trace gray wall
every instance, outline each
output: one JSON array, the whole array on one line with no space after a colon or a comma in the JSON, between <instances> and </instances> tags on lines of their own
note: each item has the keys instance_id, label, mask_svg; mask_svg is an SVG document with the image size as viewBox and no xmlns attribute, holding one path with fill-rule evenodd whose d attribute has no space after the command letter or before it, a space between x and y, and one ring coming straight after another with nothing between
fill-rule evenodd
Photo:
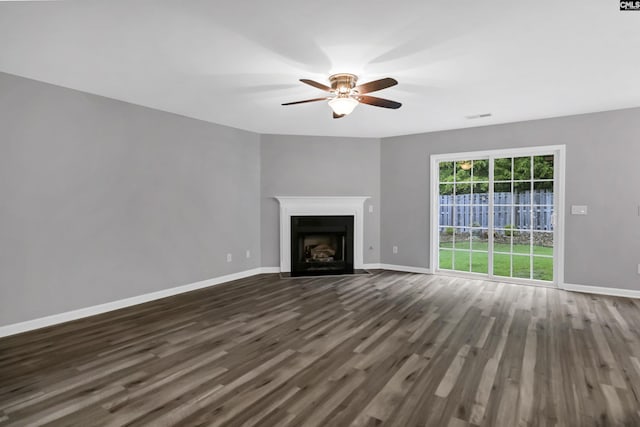
<instances>
[{"instance_id":1,"label":"gray wall","mask_svg":"<svg viewBox=\"0 0 640 427\"><path fill-rule=\"evenodd\" d=\"M383 139L381 147L381 194L382 198L381 257L383 263L422 267L429 267L429 221L430 155L435 154L518 147L567 144L566 180L566 213L571 205L588 205L588 216L565 215L565 283L580 284L640 290L640 277L636 271L640 262L640 217L637 212L640 198L640 109L624 110L450 131L421 134ZM392 253L392 245L399 245L398 255Z\"/></svg>"},{"instance_id":2,"label":"gray wall","mask_svg":"<svg viewBox=\"0 0 640 427\"><path fill-rule=\"evenodd\" d=\"M178 286L260 266L260 153L258 135L0 73L0 326ZM233 263L226 263L226 252L233 253ZM251 250L253 257L246 260L245 249Z\"/></svg>"},{"instance_id":3,"label":"gray wall","mask_svg":"<svg viewBox=\"0 0 640 427\"><path fill-rule=\"evenodd\" d=\"M364 263L379 263L380 223L380 143L379 139L267 135L262 135L261 140L261 186L262 220L261 225L262 265L270 267L279 266L279 205L273 196L372 196L365 203L364 234ZM369 214L368 205L373 205L373 212Z\"/></svg>"}]
</instances>

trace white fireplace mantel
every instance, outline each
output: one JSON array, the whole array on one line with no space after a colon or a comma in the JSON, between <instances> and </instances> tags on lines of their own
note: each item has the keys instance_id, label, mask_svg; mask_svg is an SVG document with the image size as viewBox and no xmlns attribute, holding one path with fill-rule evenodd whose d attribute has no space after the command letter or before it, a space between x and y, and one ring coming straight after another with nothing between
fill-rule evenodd
<instances>
[{"instance_id":1,"label":"white fireplace mantel","mask_svg":"<svg viewBox=\"0 0 640 427\"><path fill-rule=\"evenodd\" d=\"M354 215L354 269L362 269L364 265L364 202L371 196L321 196L315 197L293 196L275 196L280 205L280 272L291 272L291 216L323 216Z\"/></svg>"}]
</instances>

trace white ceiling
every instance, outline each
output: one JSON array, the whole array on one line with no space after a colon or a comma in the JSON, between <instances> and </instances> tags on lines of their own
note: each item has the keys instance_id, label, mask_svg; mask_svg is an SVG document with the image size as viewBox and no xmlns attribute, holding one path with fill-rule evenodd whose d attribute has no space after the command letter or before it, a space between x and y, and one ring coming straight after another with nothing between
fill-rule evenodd
<instances>
[{"instance_id":1,"label":"white ceiling","mask_svg":"<svg viewBox=\"0 0 640 427\"><path fill-rule=\"evenodd\" d=\"M640 12L620 12L617 0L454 1L362 0L176 1L130 1L0 2L0 71L260 133L380 137L640 106ZM323 92L296 81L303 77L326 83L328 75L335 72L355 73L364 82L384 77L396 78L400 85L372 94L404 103L398 111L361 105L347 118L333 120L325 102L282 107L281 103L323 96ZM492 118L468 120L465 116L491 112Z\"/></svg>"}]
</instances>

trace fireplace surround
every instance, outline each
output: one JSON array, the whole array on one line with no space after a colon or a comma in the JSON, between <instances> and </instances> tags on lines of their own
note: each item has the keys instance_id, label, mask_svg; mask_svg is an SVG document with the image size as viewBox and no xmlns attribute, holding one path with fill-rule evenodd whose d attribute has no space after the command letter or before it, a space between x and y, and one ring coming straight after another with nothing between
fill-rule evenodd
<instances>
[{"instance_id":1,"label":"fireplace surround","mask_svg":"<svg viewBox=\"0 0 640 427\"><path fill-rule=\"evenodd\" d=\"M312 217L331 216L335 217L348 216L353 218L353 270L359 270L364 269L364 203L370 196L319 196L315 197L297 196L276 196L280 206L280 273L292 273L292 217ZM330 251L337 248L322 248L316 249L316 258L331 257ZM323 244L331 246L328 241L313 241L306 246Z\"/></svg>"}]
</instances>

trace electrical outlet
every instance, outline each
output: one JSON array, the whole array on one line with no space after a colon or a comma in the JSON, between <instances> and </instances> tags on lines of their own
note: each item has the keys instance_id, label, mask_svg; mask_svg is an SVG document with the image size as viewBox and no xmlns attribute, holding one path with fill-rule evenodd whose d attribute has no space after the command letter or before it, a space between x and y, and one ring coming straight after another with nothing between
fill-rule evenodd
<instances>
[{"instance_id":1,"label":"electrical outlet","mask_svg":"<svg viewBox=\"0 0 640 427\"><path fill-rule=\"evenodd\" d=\"M588 207L584 205L572 205L571 208L571 214L574 215L587 215L588 213Z\"/></svg>"},{"instance_id":2,"label":"electrical outlet","mask_svg":"<svg viewBox=\"0 0 640 427\"><path fill-rule=\"evenodd\" d=\"M392 250L393 252L393 254L397 254L398 252L398 246L393 246Z\"/></svg>"},{"instance_id":3,"label":"electrical outlet","mask_svg":"<svg viewBox=\"0 0 640 427\"><path fill-rule=\"evenodd\" d=\"M373 209L373 205L369 205L368 208L369 213L373 213L374 207Z\"/></svg>"},{"instance_id":4,"label":"electrical outlet","mask_svg":"<svg viewBox=\"0 0 640 427\"><path fill-rule=\"evenodd\" d=\"M232 262L232 255L233 254L229 253L227 255L227 262L230 262L228 263Z\"/></svg>"},{"instance_id":5,"label":"electrical outlet","mask_svg":"<svg viewBox=\"0 0 640 427\"><path fill-rule=\"evenodd\" d=\"M251 254L250 250L247 249L246 252L246 257L247 259L251 258Z\"/></svg>"}]
</instances>

